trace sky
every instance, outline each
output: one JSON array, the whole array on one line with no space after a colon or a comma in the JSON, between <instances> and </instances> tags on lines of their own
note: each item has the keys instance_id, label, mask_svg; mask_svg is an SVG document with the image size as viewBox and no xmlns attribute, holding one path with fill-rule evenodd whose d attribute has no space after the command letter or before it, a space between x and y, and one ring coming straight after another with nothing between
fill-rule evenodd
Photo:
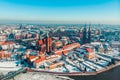
<instances>
[{"instance_id":1,"label":"sky","mask_svg":"<svg viewBox=\"0 0 120 80\"><path fill-rule=\"evenodd\" d=\"M0 0L0 21L10 20L27 21L40 22L38 21L46 22L63 23L83 23L105 23L120 24L120 0Z\"/></svg>"}]
</instances>

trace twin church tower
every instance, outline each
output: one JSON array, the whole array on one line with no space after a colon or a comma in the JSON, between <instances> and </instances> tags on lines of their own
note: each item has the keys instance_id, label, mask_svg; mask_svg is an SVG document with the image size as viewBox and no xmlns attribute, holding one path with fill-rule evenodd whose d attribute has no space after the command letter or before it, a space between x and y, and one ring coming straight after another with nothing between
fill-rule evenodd
<instances>
[{"instance_id":1,"label":"twin church tower","mask_svg":"<svg viewBox=\"0 0 120 80\"><path fill-rule=\"evenodd\" d=\"M83 30L83 33L82 44L91 43L91 35L90 24L89 27L88 32L87 29L86 24Z\"/></svg>"}]
</instances>

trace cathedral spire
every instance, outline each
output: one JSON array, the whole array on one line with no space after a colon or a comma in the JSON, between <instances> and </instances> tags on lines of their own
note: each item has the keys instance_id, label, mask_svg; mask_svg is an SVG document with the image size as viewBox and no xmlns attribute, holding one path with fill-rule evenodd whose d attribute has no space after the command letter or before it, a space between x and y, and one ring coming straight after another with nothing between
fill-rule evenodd
<instances>
[{"instance_id":1,"label":"cathedral spire","mask_svg":"<svg viewBox=\"0 0 120 80\"><path fill-rule=\"evenodd\" d=\"M89 25L88 36L88 43L91 43L91 28L90 30L91 25Z\"/></svg>"},{"instance_id":2,"label":"cathedral spire","mask_svg":"<svg viewBox=\"0 0 120 80\"><path fill-rule=\"evenodd\" d=\"M83 38L82 43L85 44L87 39L86 35L87 35L86 31L87 33L86 25L86 23L83 30Z\"/></svg>"}]
</instances>

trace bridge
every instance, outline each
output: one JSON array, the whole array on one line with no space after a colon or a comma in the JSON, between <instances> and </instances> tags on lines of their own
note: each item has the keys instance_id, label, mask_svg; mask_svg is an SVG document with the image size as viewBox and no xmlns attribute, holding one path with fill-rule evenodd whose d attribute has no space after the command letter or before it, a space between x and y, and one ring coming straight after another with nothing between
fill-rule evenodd
<instances>
[{"instance_id":1,"label":"bridge","mask_svg":"<svg viewBox=\"0 0 120 80\"><path fill-rule=\"evenodd\" d=\"M24 69L22 68L17 71L9 73L2 77L0 80L8 80L15 77L15 76L19 74L27 71L27 69L25 67Z\"/></svg>"}]
</instances>

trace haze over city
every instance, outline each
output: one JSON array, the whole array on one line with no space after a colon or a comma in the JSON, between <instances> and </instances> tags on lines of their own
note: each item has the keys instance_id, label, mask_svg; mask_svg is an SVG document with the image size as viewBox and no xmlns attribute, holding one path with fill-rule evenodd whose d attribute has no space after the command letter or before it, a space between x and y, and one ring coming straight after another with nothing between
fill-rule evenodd
<instances>
[{"instance_id":1,"label":"haze over city","mask_svg":"<svg viewBox=\"0 0 120 80\"><path fill-rule=\"evenodd\" d=\"M45 23L93 23L114 24L120 24L120 0L0 0L0 12L1 10L0 17L0 22L20 22L27 22L40 23L38 22Z\"/></svg>"}]
</instances>

